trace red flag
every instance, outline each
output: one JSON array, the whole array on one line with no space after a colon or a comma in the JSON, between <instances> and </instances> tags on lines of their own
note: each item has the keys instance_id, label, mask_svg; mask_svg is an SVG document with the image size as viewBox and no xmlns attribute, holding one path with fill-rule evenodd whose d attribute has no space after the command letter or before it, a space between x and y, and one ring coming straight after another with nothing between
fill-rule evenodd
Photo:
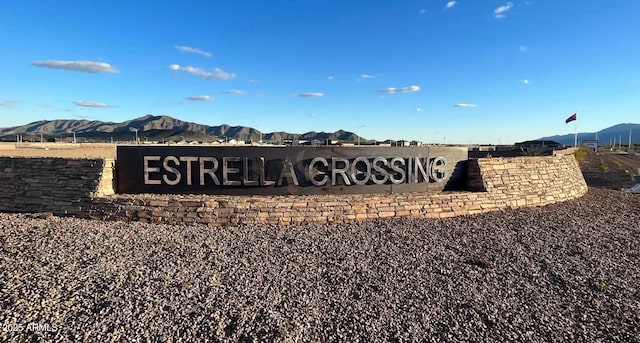
<instances>
[{"instance_id":1,"label":"red flag","mask_svg":"<svg viewBox=\"0 0 640 343\"><path fill-rule=\"evenodd\" d=\"M565 120L565 123L569 123L569 122L577 120L577 113L574 113Z\"/></svg>"}]
</instances>

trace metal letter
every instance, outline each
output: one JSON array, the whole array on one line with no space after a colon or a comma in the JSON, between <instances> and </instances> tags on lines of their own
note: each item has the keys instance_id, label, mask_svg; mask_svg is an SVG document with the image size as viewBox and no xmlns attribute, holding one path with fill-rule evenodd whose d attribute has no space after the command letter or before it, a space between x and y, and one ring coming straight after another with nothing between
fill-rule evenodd
<instances>
[{"instance_id":1,"label":"metal letter","mask_svg":"<svg viewBox=\"0 0 640 343\"><path fill-rule=\"evenodd\" d=\"M248 186L255 186L259 185L259 181L257 180L249 180L249 164L248 157L244 157L243 160L243 177L244 175L243 181L243 185Z\"/></svg>"},{"instance_id":2,"label":"metal letter","mask_svg":"<svg viewBox=\"0 0 640 343\"><path fill-rule=\"evenodd\" d=\"M406 163L404 159L400 157L395 157L390 161L391 169L396 172L398 173L396 174L392 174L390 175L390 179L393 184L400 184L404 182L405 182L406 174L404 169L397 166L395 165L398 164L404 167ZM396 175L399 174L401 178L397 179L393 176Z\"/></svg>"},{"instance_id":3,"label":"metal letter","mask_svg":"<svg viewBox=\"0 0 640 343\"><path fill-rule=\"evenodd\" d=\"M368 182L371 175L371 166L367 158L362 156L355 158L351 165L351 175L350 173L351 178L356 185L364 185ZM358 162L361 162L365 164L366 168L364 172L358 170L357 167ZM360 174L364 174L365 176L361 181L356 177Z\"/></svg>"},{"instance_id":4,"label":"metal letter","mask_svg":"<svg viewBox=\"0 0 640 343\"><path fill-rule=\"evenodd\" d=\"M319 162L327 168L329 164L325 158L321 157L316 157L311 160L308 166L307 171L307 177L310 182L314 185L319 187L323 186L327 183L329 178L326 173L314 168L314 165ZM316 180L316 176L321 175L323 176L321 180Z\"/></svg>"},{"instance_id":5,"label":"metal letter","mask_svg":"<svg viewBox=\"0 0 640 343\"><path fill-rule=\"evenodd\" d=\"M388 166L388 162L385 158L381 157L376 157L373 161L373 170L377 172L378 173L373 173L371 176L371 180L376 184L383 184L387 182L389 178L389 174L388 174L387 170L379 166L378 165L379 162L383 162L382 163L385 167ZM381 179L377 178L380 174L384 177Z\"/></svg>"},{"instance_id":6,"label":"metal letter","mask_svg":"<svg viewBox=\"0 0 640 343\"><path fill-rule=\"evenodd\" d=\"M260 176L260 185L263 186L273 186L276 182L272 180L266 180L265 171L265 159L262 155L259 160Z\"/></svg>"},{"instance_id":7,"label":"metal letter","mask_svg":"<svg viewBox=\"0 0 640 343\"><path fill-rule=\"evenodd\" d=\"M191 163L197 161L198 157L187 156L185 157L180 157L180 161L187 162L186 172L187 176L187 185L192 185L192 178L191 171L192 173Z\"/></svg>"},{"instance_id":8,"label":"metal letter","mask_svg":"<svg viewBox=\"0 0 640 343\"><path fill-rule=\"evenodd\" d=\"M144 164L143 168L144 176L144 184L154 184L156 185L161 184L161 180L151 180L149 176L149 173L155 173L160 171L160 167L149 167L149 161L160 161L161 157L159 156L144 156L143 158Z\"/></svg>"},{"instance_id":9,"label":"metal letter","mask_svg":"<svg viewBox=\"0 0 640 343\"><path fill-rule=\"evenodd\" d=\"M277 186L281 186L282 182L285 177L289 179L288 184L291 184L291 180L294 185L298 186L299 185L295 172L293 165L289 157L285 157L283 164L281 173L279 179L277 183Z\"/></svg>"},{"instance_id":10,"label":"metal letter","mask_svg":"<svg viewBox=\"0 0 640 343\"><path fill-rule=\"evenodd\" d=\"M163 167L167 172L175 174L176 176L175 180L171 180L166 176L168 175L163 175L163 179L165 183L172 186L177 184L180 182L181 178L181 174L179 170L170 166L169 166L168 162L171 161L177 166L181 165L180 164L179 159L174 156L168 156L164 159L163 163Z\"/></svg>"},{"instance_id":11,"label":"metal letter","mask_svg":"<svg viewBox=\"0 0 640 343\"><path fill-rule=\"evenodd\" d=\"M200 185L205 185L205 173L211 176L214 182L214 184L219 186L220 184L219 180L215 174L218 168L218 162L216 158L212 157L200 157L199 161L200 171ZM213 162L213 168L209 169L204 166L205 162Z\"/></svg>"},{"instance_id":12,"label":"metal letter","mask_svg":"<svg viewBox=\"0 0 640 343\"><path fill-rule=\"evenodd\" d=\"M443 168L446 164L446 158L441 156L439 156L435 158L431 164L430 173L430 175L433 180L437 182L441 182L445 181L446 177L446 172Z\"/></svg>"},{"instance_id":13,"label":"metal letter","mask_svg":"<svg viewBox=\"0 0 640 343\"><path fill-rule=\"evenodd\" d=\"M419 177L419 175L422 175L422 178L423 182L428 182L429 178L429 173L428 175L429 167L429 159L427 158L423 158L424 164L421 163L420 157L415 157L414 166L413 180L411 182L417 183L420 182Z\"/></svg>"},{"instance_id":14,"label":"metal letter","mask_svg":"<svg viewBox=\"0 0 640 343\"><path fill-rule=\"evenodd\" d=\"M343 158L332 158L332 185L336 185L337 180L335 176L339 174L342 175L345 185L351 185L351 184L347 175L347 171L349 167L349 162L347 159ZM342 162L346 165L342 168L338 168L337 165L338 162Z\"/></svg>"},{"instance_id":15,"label":"metal letter","mask_svg":"<svg viewBox=\"0 0 640 343\"><path fill-rule=\"evenodd\" d=\"M242 160L240 157L223 157L223 169L222 173L223 181L223 185L241 185L241 181L234 180L232 181L228 179L229 174L239 174L240 170L237 168L233 168L229 167L229 162L238 162Z\"/></svg>"}]
</instances>

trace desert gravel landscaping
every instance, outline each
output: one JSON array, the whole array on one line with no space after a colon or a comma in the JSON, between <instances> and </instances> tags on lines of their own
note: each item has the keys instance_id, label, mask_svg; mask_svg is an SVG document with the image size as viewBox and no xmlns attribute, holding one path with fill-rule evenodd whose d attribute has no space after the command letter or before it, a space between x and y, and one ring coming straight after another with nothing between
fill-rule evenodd
<instances>
[{"instance_id":1,"label":"desert gravel landscaping","mask_svg":"<svg viewBox=\"0 0 640 343\"><path fill-rule=\"evenodd\" d=\"M335 225L279 227L274 226L214 228L200 225L180 226L95 221L42 215L0 213L0 341L379 341L638 341L640 332L640 196L592 187L585 197L554 205L438 220L391 220Z\"/></svg>"}]
</instances>

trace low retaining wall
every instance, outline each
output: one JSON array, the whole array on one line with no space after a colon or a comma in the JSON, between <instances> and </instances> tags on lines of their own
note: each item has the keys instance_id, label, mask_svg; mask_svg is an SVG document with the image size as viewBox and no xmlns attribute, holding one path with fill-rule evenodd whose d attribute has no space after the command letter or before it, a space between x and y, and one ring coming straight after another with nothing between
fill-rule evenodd
<instances>
[{"instance_id":1,"label":"low retaining wall","mask_svg":"<svg viewBox=\"0 0 640 343\"><path fill-rule=\"evenodd\" d=\"M586 193L587 187L578 165L573 156L489 158L468 161L468 182L470 191L460 192L384 194L322 195L294 196L218 196L196 195L113 195L112 177L113 161L96 159L20 158L0 158L0 211L21 212L46 212L112 220L177 223L206 223L215 225L244 224L285 224L309 222L343 222L376 218L402 217L419 218L438 218L480 213L488 211L526 206L539 206L576 198Z\"/></svg>"},{"instance_id":2,"label":"low retaining wall","mask_svg":"<svg viewBox=\"0 0 640 343\"><path fill-rule=\"evenodd\" d=\"M90 209L94 198L114 194L112 183L113 175L113 160L107 159L77 159L55 158L22 158L0 157L0 211L7 212L41 212L45 211L63 215L76 215L81 216Z\"/></svg>"}]
</instances>

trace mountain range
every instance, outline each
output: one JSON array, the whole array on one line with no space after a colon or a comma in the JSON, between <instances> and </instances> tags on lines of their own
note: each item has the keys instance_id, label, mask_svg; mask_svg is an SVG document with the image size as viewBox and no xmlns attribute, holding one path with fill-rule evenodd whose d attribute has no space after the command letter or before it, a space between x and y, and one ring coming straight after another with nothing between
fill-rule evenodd
<instances>
[{"instance_id":1,"label":"mountain range","mask_svg":"<svg viewBox=\"0 0 640 343\"><path fill-rule=\"evenodd\" d=\"M284 132L277 132L263 133L251 127L222 125L216 126L210 126L191 122L187 122L164 115L158 116L146 115L141 117L118 123L84 119L80 120L69 119L36 121L25 125L4 128L0 128L0 141L16 141L16 135L22 135L23 141L40 141L41 137L47 141L57 140L71 141L74 133L78 142L93 142L130 141L134 139L136 129L140 140L159 141L194 141L207 142L227 140L235 140L273 143L278 144L288 140L309 140L352 142L358 141L358 136L352 132L341 130L333 132L317 132L313 131L301 134ZM596 132L584 132L578 133L578 144L587 139L598 139L601 145L608 145L622 141L622 145L628 144L630 131L632 135L632 143L640 144L640 124L624 123L612 126ZM567 145L574 145L574 134L566 134L539 138L539 140L550 140ZM367 142L364 138L360 137L361 142Z\"/></svg>"},{"instance_id":2,"label":"mountain range","mask_svg":"<svg viewBox=\"0 0 640 343\"><path fill-rule=\"evenodd\" d=\"M612 145L615 140L616 146L619 142L623 146L629 144L629 135L631 131L631 143L636 144L640 143L640 124L626 123L622 123L601 130L597 132L581 132L577 134L578 145L584 140L592 140L597 138L600 145ZM540 138L539 140L550 140L567 145L574 145L574 134L566 134L544 137Z\"/></svg>"},{"instance_id":3,"label":"mountain range","mask_svg":"<svg viewBox=\"0 0 640 343\"><path fill-rule=\"evenodd\" d=\"M224 140L260 141L274 143L281 143L286 140L293 140L297 139L312 140L316 139L323 141L330 140L348 142L354 142L358 140L358 136L351 132L340 130L333 132L309 132L302 134L279 132L263 133L251 127L222 125L216 126L210 126L191 122L187 122L164 115L158 116L146 115L142 117L118 123L93 120L46 120L33 122L25 125L4 128L0 128L0 141L16 141L16 135L22 135L23 141L39 141L42 135L43 139L49 141L55 140L70 141L75 133L77 141L99 142L118 141L129 141L135 138L136 130L140 140L159 141L201 141L208 142Z\"/></svg>"}]
</instances>

